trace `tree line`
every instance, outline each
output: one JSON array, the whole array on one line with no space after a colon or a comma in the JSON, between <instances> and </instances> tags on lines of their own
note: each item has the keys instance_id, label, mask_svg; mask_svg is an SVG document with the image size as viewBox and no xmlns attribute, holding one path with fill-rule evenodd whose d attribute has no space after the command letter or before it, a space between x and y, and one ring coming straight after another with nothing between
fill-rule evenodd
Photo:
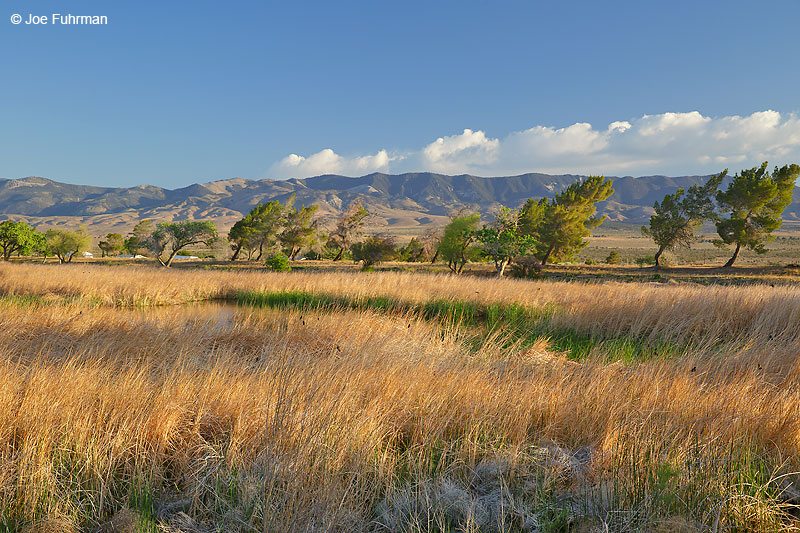
<instances>
[{"instance_id":1,"label":"tree line","mask_svg":"<svg viewBox=\"0 0 800 533\"><path fill-rule=\"evenodd\" d=\"M127 238L118 233L109 233L98 245L104 255L118 255L128 252L135 255L142 253L155 258L162 266L169 267L177 254L187 246L199 244L209 245L218 238L215 223L208 221L196 221L164 222L154 225L150 220L143 220L134 227L132 235ZM69 263L82 252L88 250L92 241L92 237L83 226L75 230L55 228L42 232L23 221L8 220L0 223L0 248L3 260L8 261L12 255L23 256L40 256L45 261L50 257L57 257L60 263Z\"/></svg>"},{"instance_id":2,"label":"tree line","mask_svg":"<svg viewBox=\"0 0 800 533\"><path fill-rule=\"evenodd\" d=\"M596 215L597 204L613 195L613 182L602 176L591 176L572 184L552 198L528 199L518 210L499 205L492 222L482 224L479 212L458 212L444 228L430 228L401 248L388 235L363 235L370 213L356 200L327 228L314 218L319 206L297 206L294 194L282 204L276 200L259 204L232 226L226 238L220 237L213 222L192 220L155 223L147 219L138 223L127 238L118 233L109 233L97 244L103 255L145 255L155 258L162 266L169 267L181 251L193 246L229 245L231 262L241 259L264 261L273 269L284 270L302 251L307 259L352 260L361 262L365 269L387 260L446 262L451 272L459 275L470 261L488 261L494 264L497 275L502 277L510 266L516 275L528 276L551 262L573 261L587 244L590 233L606 219ZM664 251L690 246L698 240L697 231L707 222L715 225L719 238L713 241L716 246L734 248L726 267L733 265L743 247L763 255L774 231L782 225L781 214L791 202L795 180L800 176L799 165L789 165L769 171L766 164L742 171L729 179L726 188L720 189L728 176L726 170L697 185L668 194L653 206L655 212L641 231L656 243L655 264L659 268ZM8 220L0 224L0 247L4 261L15 255L36 255L57 258L65 264L90 246L92 239L84 227L72 231L56 228L41 232L26 223Z\"/></svg>"},{"instance_id":3,"label":"tree line","mask_svg":"<svg viewBox=\"0 0 800 533\"><path fill-rule=\"evenodd\" d=\"M720 188L727 175L727 169L709 179L705 184L692 186L687 190L680 188L675 193L666 195L662 201L654 204L655 213L650 217L649 226L642 226L642 233L652 239L658 248L654 257L656 269L660 266L663 252L680 247L688 248L698 240L697 232L706 222L714 224L718 237L712 241L714 245L726 249L733 247L733 253L723 267L732 267L737 259L742 248L746 248L758 254L767 253L766 243L774 239L772 233L782 226L782 213L791 203L795 182L800 175L800 166L793 164L768 170L768 161L759 166L743 170L732 177L724 189Z\"/></svg>"}]
</instances>

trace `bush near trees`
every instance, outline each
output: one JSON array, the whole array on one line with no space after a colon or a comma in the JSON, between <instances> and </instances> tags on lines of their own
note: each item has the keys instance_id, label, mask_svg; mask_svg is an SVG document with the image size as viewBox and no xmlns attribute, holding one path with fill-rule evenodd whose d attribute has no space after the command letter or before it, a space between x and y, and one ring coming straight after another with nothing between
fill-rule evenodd
<instances>
[{"instance_id":1,"label":"bush near trees","mask_svg":"<svg viewBox=\"0 0 800 533\"><path fill-rule=\"evenodd\" d=\"M165 222L159 223L148 240L148 247L160 264L165 267L170 267L175 256L183 249L188 246L200 244L209 245L217 238L217 231L214 223L210 221L202 221L187 220L178 222Z\"/></svg>"},{"instance_id":2,"label":"bush near trees","mask_svg":"<svg viewBox=\"0 0 800 533\"><path fill-rule=\"evenodd\" d=\"M351 248L352 255L354 260L362 262L362 269L366 270L384 261L392 260L396 257L397 252L394 240L390 236L372 235L362 242L355 243Z\"/></svg>"},{"instance_id":3,"label":"bush near trees","mask_svg":"<svg viewBox=\"0 0 800 533\"><path fill-rule=\"evenodd\" d=\"M652 255L649 256L637 257L634 262L641 268L643 268L646 266L655 264L655 257Z\"/></svg>"},{"instance_id":4,"label":"bush near trees","mask_svg":"<svg viewBox=\"0 0 800 533\"><path fill-rule=\"evenodd\" d=\"M448 225L444 228L442 237L438 247L438 256L447 262L452 273L460 274L466 263L479 257L479 250L473 246L475 239L475 233L478 229L478 225L480 221L480 214L476 213L454 216Z\"/></svg>"},{"instance_id":5,"label":"bush near trees","mask_svg":"<svg viewBox=\"0 0 800 533\"><path fill-rule=\"evenodd\" d=\"M280 272L287 272L291 271L290 262L286 255L279 251L278 253L270 255L265 262L267 268L273 271Z\"/></svg>"},{"instance_id":6,"label":"bush near trees","mask_svg":"<svg viewBox=\"0 0 800 533\"><path fill-rule=\"evenodd\" d=\"M8 261L13 254L22 255L28 255L43 248L44 238L44 234L40 233L33 227L22 221L17 222L9 220L0 223L0 248L2 251L2 257L4 261Z\"/></svg>"},{"instance_id":7,"label":"bush near trees","mask_svg":"<svg viewBox=\"0 0 800 533\"><path fill-rule=\"evenodd\" d=\"M415 237L404 246L398 250L398 260L406 262L417 262L428 259L423 257L424 251L422 243Z\"/></svg>"},{"instance_id":8,"label":"bush near trees","mask_svg":"<svg viewBox=\"0 0 800 533\"><path fill-rule=\"evenodd\" d=\"M793 164L777 168L771 174L767 169L768 161L760 166L744 170L734 176L726 190L717 192L716 197L720 212L720 217L716 225L720 239L714 242L720 247L735 246L733 254L724 266L729 267L733 266L743 246L759 254L766 253L765 243L775 238L770 234L782 225L781 215L791 202L795 182L800 175L800 166Z\"/></svg>"},{"instance_id":9,"label":"bush near trees","mask_svg":"<svg viewBox=\"0 0 800 533\"><path fill-rule=\"evenodd\" d=\"M620 263L620 255L618 251L614 250L612 250L606 258L605 263L611 265L616 265Z\"/></svg>"},{"instance_id":10,"label":"bush near trees","mask_svg":"<svg viewBox=\"0 0 800 533\"><path fill-rule=\"evenodd\" d=\"M54 228L49 229L45 234L45 242L46 246L45 254L53 254L59 259L59 263L70 263L75 256L79 253L87 250L91 242L91 238L85 227L80 227L77 231L71 231Z\"/></svg>"},{"instance_id":11,"label":"bush near trees","mask_svg":"<svg viewBox=\"0 0 800 533\"><path fill-rule=\"evenodd\" d=\"M672 194L667 194L661 202L654 202L655 214L650 217L649 225L641 228L643 235L650 237L658 245L658 249L654 256L654 263L657 268L661 266L661 257L664 251L673 249L679 246L689 248L696 239L695 233L705 221L712 221L716 219L714 208L714 199L720 185L727 173L727 169L721 173L711 177L704 185L693 185L686 192L682 187Z\"/></svg>"}]
</instances>

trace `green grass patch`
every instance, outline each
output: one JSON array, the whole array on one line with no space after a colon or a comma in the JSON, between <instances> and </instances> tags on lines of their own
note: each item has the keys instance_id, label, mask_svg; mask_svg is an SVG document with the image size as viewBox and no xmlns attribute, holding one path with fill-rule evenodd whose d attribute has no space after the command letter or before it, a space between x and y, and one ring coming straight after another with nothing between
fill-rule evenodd
<instances>
[{"instance_id":1,"label":"green grass patch","mask_svg":"<svg viewBox=\"0 0 800 533\"><path fill-rule=\"evenodd\" d=\"M237 305L285 309L299 309L329 311L342 310L367 310L390 314L416 314L426 320L436 321L445 326L468 327L478 334L466 343L477 350L488 337L502 330L505 341L509 345L521 342L523 346L530 345L543 337L547 338L553 350L566 353L571 360L580 361L592 357L600 357L607 362L618 361L629 363L663 357L673 357L683 353L686 347L672 341L660 340L654 342L630 335L599 335L551 325L551 319L559 311L556 305L547 305L537 308L531 308L516 304L484 304L459 300L433 300L422 303L407 302L387 297L372 297L358 298L300 291L280 291L276 292L241 292L236 295Z\"/></svg>"}]
</instances>

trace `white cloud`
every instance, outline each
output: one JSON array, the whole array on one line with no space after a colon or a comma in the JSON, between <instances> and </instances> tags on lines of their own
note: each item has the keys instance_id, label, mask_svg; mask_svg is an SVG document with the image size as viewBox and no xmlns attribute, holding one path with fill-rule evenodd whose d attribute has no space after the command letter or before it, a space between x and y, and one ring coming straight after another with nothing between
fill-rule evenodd
<instances>
[{"instance_id":1,"label":"white cloud","mask_svg":"<svg viewBox=\"0 0 800 533\"><path fill-rule=\"evenodd\" d=\"M362 175L381 170L386 170L391 160L386 150L382 150L373 155L354 157L344 157L336 153L331 149L324 149L307 157L291 154L274 165L270 172L272 176L280 178L307 177L325 174Z\"/></svg>"},{"instance_id":2,"label":"white cloud","mask_svg":"<svg viewBox=\"0 0 800 533\"><path fill-rule=\"evenodd\" d=\"M384 149L374 155L345 157L327 149L307 157L292 154L273 166L273 177L301 177L327 173L361 175L378 170L385 172L428 171L452 174L468 173L487 176L517 174L529 172L597 174L625 174L640 175L657 173L674 175L712 173L728 166L732 172L769 160L772 165L800 161L800 118L794 114L781 115L778 111L767 110L746 116L707 117L696 111L647 115L634 119L614 121L604 128L594 128L590 123L578 123L561 128L539 125L498 138L488 137L484 131L467 129L460 134L441 137L419 149L392 157Z\"/></svg>"},{"instance_id":3,"label":"white cloud","mask_svg":"<svg viewBox=\"0 0 800 533\"><path fill-rule=\"evenodd\" d=\"M473 131L469 129L465 129L462 134L438 138L423 149L421 156L423 167L436 172L459 173L464 167L484 167L490 165L496 161L498 148L500 143L498 139L487 138L483 131Z\"/></svg>"}]
</instances>

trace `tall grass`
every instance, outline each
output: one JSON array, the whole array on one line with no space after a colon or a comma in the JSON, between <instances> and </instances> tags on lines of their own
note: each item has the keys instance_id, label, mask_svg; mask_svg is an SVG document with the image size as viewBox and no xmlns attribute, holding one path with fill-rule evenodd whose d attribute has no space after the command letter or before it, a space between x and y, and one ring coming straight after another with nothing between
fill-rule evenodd
<instances>
[{"instance_id":1,"label":"tall grass","mask_svg":"<svg viewBox=\"0 0 800 533\"><path fill-rule=\"evenodd\" d=\"M796 367L796 354L800 349L800 288L762 285L742 286L704 286L689 284L604 283L596 284L473 278L405 273L299 273L182 271L143 267L64 266L0 264L0 295L18 298L79 299L97 305L128 306L153 306L212 300L236 301L244 293L288 300L301 295L351 307L372 301L372 306L429 307L436 313L448 306L468 312L496 309L504 312L522 309L526 313L552 313L544 333L574 354L591 354L598 341L612 340L626 344L620 351L635 358L642 353L676 353L676 346L691 345L695 354L722 353L738 359L745 367L754 361L774 372Z\"/></svg>"},{"instance_id":2,"label":"tall grass","mask_svg":"<svg viewBox=\"0 0 800 533\"><path fill-rule=\"evenodd\" d=\"M214 527L229 531L476 531L557 530L579 525L622 530L657 530L778 531L797 526L786 500L800 467L800 368L791 323L797 293L768 287L732 288L568 285L392 275L343 277L340 291L328 276L245 276L211 273L167 273L167 281L135 269L33 269L3 266L0 287L10 298L0 306L0 521L10 532L49 522L65 531L91 528L131 509L141 528L157 526L192 532ZM670 339L692 331L698 347L738 338L730 353L690 352L628 365L610 364L591 356L579 364L560 355L556 340L524 344L498 328L477 347L464 345L466 321L428 321L415 310L346 309L335 299L319 309L125 309L74 302L49 306L47 299L66 295L113 303L151 295L153 300L183 301L177 295L234 295L243 290L273 292L280 290L350 298L379 298L424 304L441 300L479 305L561 306L551 319L578 332L625 332ZM412 282L439 286L435 297L423 298L396 289ZM467 292L472 289L497 295L497 302ZM132 275L129 288L116 283L120 273ZM595 313L590 306L603 306L616 320ZM782 303L785 311L770 313L767 305Z\"/></svg>"}]
</instances>

